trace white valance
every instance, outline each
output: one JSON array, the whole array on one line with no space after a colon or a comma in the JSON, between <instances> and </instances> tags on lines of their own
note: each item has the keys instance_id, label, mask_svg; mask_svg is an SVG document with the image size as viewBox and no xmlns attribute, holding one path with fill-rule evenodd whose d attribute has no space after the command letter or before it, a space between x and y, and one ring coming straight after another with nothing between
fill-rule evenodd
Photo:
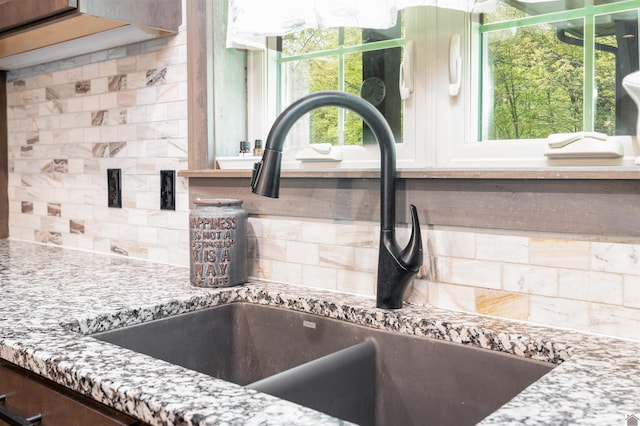
<instances>
[{"instance_id":1,"label":"white valance","mask_svg":"<svg viewBox=\"0 0 640 426\"><path fill-rule=\"evenodd\" d=\"M265 36L278 36L308 28L355 27L383 29L393 27L396 23L397 11L412 6L431 6L477 13L492 10L497 0L229 0L227 36L227 46L236 48L263 49Z\"/></svg>"}]
</instances>

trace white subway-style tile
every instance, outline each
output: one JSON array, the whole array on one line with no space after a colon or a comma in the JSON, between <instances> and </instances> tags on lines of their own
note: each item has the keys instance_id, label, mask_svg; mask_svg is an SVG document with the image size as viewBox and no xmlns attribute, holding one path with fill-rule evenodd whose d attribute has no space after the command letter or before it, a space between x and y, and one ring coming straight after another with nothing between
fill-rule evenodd
<instances>
[{"instance_id":1,"label":"white subway-style tile","mask_svg":"<svg viewBox=\"0 0 640 426\"><path fill-rule=\"evenodd\" d=\"M167 121L167 105L163 103L159 104L161 103L152 105L146 107L145 116L147 122Z\"/></svg>"},{"instance_id":2,"label":"white subway-style tile","mask_svg":"<svg viewBox=\"0 0 640 426\"><path fill-rule=\"evenodd\" d=\"M129 231L137 230L137 241L140 243L146 243L150 245L158 244L159 242L158 233L158 229L153 227L143 226L136 226L138 227L133 227Z\"/></svg>"},{"instance_id":3,"label":"white subway-style tile","mask_svg":"<svg viewBox=\"0 0 640 426\"><path fill-rule=\"evenodd\" d=\"M302 235L304 226L303 222L292 219L272 219L268 228L265 237L276 239L291 241L303 241Z\"/></svg>"},{"instance_id":4,"label":"white subway-style tile","mask_svg":"<svg viewBox=\"0 0 640 426\"><path fill-rule=\"evenodd\" d=\"M335 245L337 242L337 234L342 231L340 226L330 222L315 222L310 221L302 223L302 234L301 238L305 241L313 243Z\"/></svg>"},{"instance_id":5,"label":"white subway-style tile","mask_svg":"<svg viewBox=\"0 0 640 426\"><path fill-rule=\"evenodd\" d=\"M367 248L355 247L354 260L354 270L373 273L377 271L378 262L378 258L379 252L377 248Z\"/></svg>"},{"instance_id":6,"label":"white subway-style tile","mask_svg":"<svg viewBox=\"0 0 640 426\"><path fill-rule=\"evenodd\" d=\"M38 75L34 78L29 78L25 80L30 87L36 87L43 88L50 87L54 85L53 74L48 72L45 72ZM7 87L12 88L12 84Z\"/></svg>"},{"instance_id":7,"label":"white subway-style tile","mask_svg":"<svg viewBox=\"0 0 640 426\"><path fill-rule=\"evenodd\" d=\"M146 105L155 104L157 101L157 87L153 86L149 87L143 88L136 90L136 105Z\"/></svg>"},{"instance_id":8,"label":"white subway-style tile","mask_svg":"<svg viewBox=\"0 0 640 426\"><path fill-rule=\"evenodd\" d=\"M277 260L271 260L270 273L268 279L279 282L288 283L298 283L302 282L303 277L302 273L303 265L279 261Z\"/></svg>"},{"instance_id":9,"label":"white subway-style tile","mask_svg":"<svg viewBox=\"0 0 640 426\"><path fill-rule=\"evenodd\" d=\"M83 250L87 250L90 251L94 249L94 242L93 237L89 236L85 234L79 234L77 235L76 236L76 248Z\"/></svg>"},{"instance_id":10,"label":"white subway-style tile","mask_svg":"<svg viewBox=\"0 0 640 426\"><path fill-rule=\"evenodd\" d=\"M376 274L365 272L352 271L339 269L337 272L337 290L349 293L362 295L365 296L375 296L376 280Z\"/></svg>"},{"instance_id":11,"label":"white subway-style tile","mask_svg":"<svg viewBox=\"0 0 640 426\"><path fill-rule=\"evenodd\" d=\"M109 91L108 81L108 77L99 77L99 79L97 75L94 77L90 77L91 81L91 93L95 95L103 94Z\"/></svg>"},{"instance_id":12,"label":"white subway-style tile","mask_svg":"<svg viewBox=\"0 0 640 426\"><path fill-rule=\"evenodd\" d=\"M626 275L624 278L623 305L632 308L640 308L640 276L636 276Z\"/></svg>"},{"instance_id":13,"label":"white subway-style tile","mask_svg":"<svg viewBox=\"0 0 640 426\"><path fill-rule=\"evenodd\" d=\"M528 263L529 259L529 239L525 237L485 234L479 234L475 236L476 244L476 258L484 260L517 263Z\"/></svg>"},{"instance_id":14,"label":"white subway-style tile","mask_svg":"<svg viewBox=\"0 0 640 426\"><path fill-rule=\"evenodd\" d=\"M545 296L556 296L558 292L558 281L557 270L554 268L550 268L525 265L504 264L503 289L507 291Z\"/></svg>"},{"instance_id":15,"label":"white subway-style tile","mask_svg":"<svg viewBox=\"0 0 640 426\"><path fill-rule=\"evenodd\" d=\"M98 99L98 108L101 110L107 110L114 109L119 107L118 102L118 93L108 93L100 92Z\"/></svg>"},{"instance_id":16,"label":"white subway-style tile","mask_svg":"<svg viewBox=\"0 0 640 426\"><path fill-rule=\"evenodd\" d=\"M302 280L301 284L305 286L317 288L321 288L333 290L337 289L338 272L335 268L310 265L303 265L302 270Z\"/></svg>"},{"instance_id":17,"label":"white subway-style tile","mask_svg":"<svg viewBox=\"0 0 640 426\"><path fill-rule=\"evenodd\" d=\"M640 275L640 245L634 244L606 243L602 242L591 242L591 266L593 270L599 271L628 274L631 275Z\"/></svg>"},{"instance_id":18,"label":"white subway-style tile","mask_svg":"<svg viewBox=\"0 0 640 426\"><path fill-rule=\"evenodd\" d=\"M476 234L468 232L462 232L446 230L430 230L427 235L429 236L429 246L436 256L446 256L451 257L472 259L476 257Z\"/></svg>"},{"instance_id":19,"label":"white subway-style tile","mask_svg":"<svg viewBox=\"0 0 640 426\"><path fill-rule=\"evenodd\" d=\"M356 263L355 259L356 253L356 248L346 246L319 244L321 245L316 245L318 254L318 265L327 267L331 267L339 269L354 269Z\"/></svg>"},{"instance_id":20,"label":"white subway-style tile","mask_svg":"<svg viewBox=\"0 0 640 426\"><path fill-rule=\"evenodd\" d=\"M287 241L286 256L285 258L287 262L309 265L318 265L320 259L318 245L316 244L292 241Z\"/></svg>"},{"instance_id":21,"label":"white subway-style tile","mask_svg":"<svg viewBox=\"0 0 640 426\"><path fill-rule=\"evenodd\" d=\"M434 306L445 309L469 312L475 312L475 291L473 287L462 286L430 282L428 287L429 301Z\"/></svg>"},{"instance_id":22,"label":"white subway-style tile","mask_svg":"<svg viewBox=\"0 0 640 426\"><path fill-rule=\"evenodd\" d=\"M640 340L640 309L636 309L598 304L592 304L589 311L590 317L590 331L597 333L616 336L629 339Z\"/></svg>"},{"instance_id":23,"label":"white subway-style tile","mask_svg":"<svg viewBox=\"0 0 640 426\"><path fill-rule=\"evenodd\" d=\"M368 224L343 224L339 226L339 231L336 237L338 245L343 245L355 247L362 247L366 248L377 247L379 235L375 228Z\"/></svg>"},{"instance_id":24,"label":"white subway-style tile","mask_svg":"<svg viewBox=\"0 0 640 426\"><path fill-rule=\"evenodd\" d=\"M451 282L455 284L462 284L472 286L497 289L501 289L501 264L497 262L453 258L451 261Z\"/></svg>"},{"instance_id":25,"label":"white subway-style tile","mask_svg":"<svg viewBox=\"0 0 640 426\"><path fill-rule=\"evenodd\" d=\"M118 74L118 63L116 59L109 59L111 60L102 61L98 62L99 72L99 76L103 77L107 77Z\"/></svg>"},{"instance_id":26,"label":"white subway-style tile","mask_svg":"<svg viewBox=\"0 0 640 426\"><path fill-rule=\"evenodd\" d=\"M531 295L530 298L530 312L529 321L536 323L558 327L588 331L589 329L589 302L569 300L558 298Z\"/></svg>"},{"instance_id":27,"label":"white subway-style tile","mask_svg":"<svg viewBox=\"0 0 640 426\"><path fill-rule=\"evenodd\" d=\"M569 270L560 270L558 278L559 282L559 296L563 298L601 303L606 304L622 305L623 299L623 280L621 275L599 272L593 272Z\"/></svg>"},{"instance_id":28,"label":"white subway-style tile","mask_svg":"<svg viewBox=\"0 0 640 426\"><path fill-rule=\"evenodd\" d=\"M584 270L588 270L590 263L590 244L586 241L582 241L542 238L532 238L529 245L530 257L531 264L543 266Z\"/></svg>"},{"instance_id":29,"label":"white subway-style tile","mask_svg":"<svg viewBox=\"0 0 640 426\"><path fill-rule=\"evenodd\" d=\"M189 211L181 210L179 211L167 211L167 229L173 229L182 230L182 232L186 232L186 226L188 226L189 220ZM153 210L157 210L158 209L157 205Z\"/></svg>"},{"instance_id":30,"label":"white subway-style tile","mask_svg":"<svg viewBox=\"0 0 640 426\"><path fill-rule=\"evenodd\" d=\"M419 279L413 279L411 283L409 288L405 294L405 301L410 303L419 305L426 306L430 304L429 297L429 283L427 280Z\"/></svg>"},{"instance_id":31,"label":"white subway-style tile","mask_svg":"<svg viewBox=\"0 0 640 426\"><path fill-rule=\"evenodd\" d=\"M157 94L157 102L168 103L179 101L184 99L181 94L181 85L178 83L168 83L159 87Z\"/></svg>"},{"instance_id":32,"label":"white subway-style tile","mask_svg":"<svg viewBox=\"0 0 640 426\"><path fill-rule=\"evenodd\" d=\"M281 261L286 258L287 250L287 241L281 240L277 240L273 238L257 238L257 247L256 252L258 258L263 259Z\"/></svg>"},{"instance_id":33,"label":"white subway-style tile","mask_svg":"<svg viewBox=\"0 0 640 426\"><path fill-rule=\"evenodd\" d=\"M440 282L453 282L452 277L452 259L447 257L438 257L434 258L429 258L428 268L427 271L429 280Z\"/></svg>"}]
</instances>

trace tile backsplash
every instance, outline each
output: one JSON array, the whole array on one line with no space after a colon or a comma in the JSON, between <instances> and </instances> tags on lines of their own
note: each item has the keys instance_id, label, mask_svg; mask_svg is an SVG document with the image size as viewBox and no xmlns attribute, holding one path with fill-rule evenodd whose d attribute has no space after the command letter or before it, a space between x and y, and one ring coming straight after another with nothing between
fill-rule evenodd
<instances>
[{"instance_id":1,"label":"tile backsplash","mask_svg":"<svg viewBox=\"0 0 640 426\"><path fill-rule=\"evenodd\" d=\"M615 243L524 235L510 235L471 230L422 228L425 258L423 266L406 299L412 303L433 305L442 308L483 314L633 339L640 340L640 244ZM251 235L250 274L257 277L374 297L375 291L379 227L370 223L352 223L271 217L251 217L250 221ZM408 240L408 229L398 229L399 239Z\"/></svg>"},{"instance_id":2,"label":"tile backsplash","mask_svg":"<svg viewBox=\"0 0 640 426\"><path fill-rule=\"evenodd\" d=\"M183 264L188 263L188 181L178 177L176 184L176 211L160 210L160 170L181 170L187 168L187 100L186 31L181 31L178 35L10 72L7 77L10 231L10 238L61 245L82 249L119 254L156 261ZM122 169L122 208L108 208L107 203L107 170L111 168Z\"/></svg>"}]
</instances>

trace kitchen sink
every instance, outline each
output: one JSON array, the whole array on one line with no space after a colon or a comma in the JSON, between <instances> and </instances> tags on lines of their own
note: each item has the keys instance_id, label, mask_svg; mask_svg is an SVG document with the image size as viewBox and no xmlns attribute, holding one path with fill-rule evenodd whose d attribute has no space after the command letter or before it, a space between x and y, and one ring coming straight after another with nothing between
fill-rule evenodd
<instances>
[{"instance_id":1,"label":"kitchen sink","mask_svg":"<svg viewBox=\"0 0 640 426\"><path fill-rule=\"evenodd\" d=\"M406 425L419 424L456 425L475 424L552 369L555 365L498 352L428 338L383 331L329 318L274 307L244 303L233 303L96 334L92 337L197 371L307 406L345 420L364 425Z\"/></svg>"}]
</instances>

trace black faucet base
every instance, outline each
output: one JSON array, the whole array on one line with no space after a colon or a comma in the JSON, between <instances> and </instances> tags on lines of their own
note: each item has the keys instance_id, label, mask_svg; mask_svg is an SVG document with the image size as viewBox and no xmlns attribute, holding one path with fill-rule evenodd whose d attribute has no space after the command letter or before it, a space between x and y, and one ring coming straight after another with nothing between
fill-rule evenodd
<instances>
[{"instance_id":1,"label":"black faucet base","mask_svg":"<svg viewBox=\"0 0 640 426\"><path fill-rule=\"evenodd\" d=\"M402 308L404 293L414 274L418 272L423 262L423 254L421 233L417 211L415 205L410 205L410 210L412 221L412 232L407 246L401 251L397 247L393 230L381 230L377 284L377 298L376 307L386 309L398 309Z\"/></svg>"}]
</instances>

